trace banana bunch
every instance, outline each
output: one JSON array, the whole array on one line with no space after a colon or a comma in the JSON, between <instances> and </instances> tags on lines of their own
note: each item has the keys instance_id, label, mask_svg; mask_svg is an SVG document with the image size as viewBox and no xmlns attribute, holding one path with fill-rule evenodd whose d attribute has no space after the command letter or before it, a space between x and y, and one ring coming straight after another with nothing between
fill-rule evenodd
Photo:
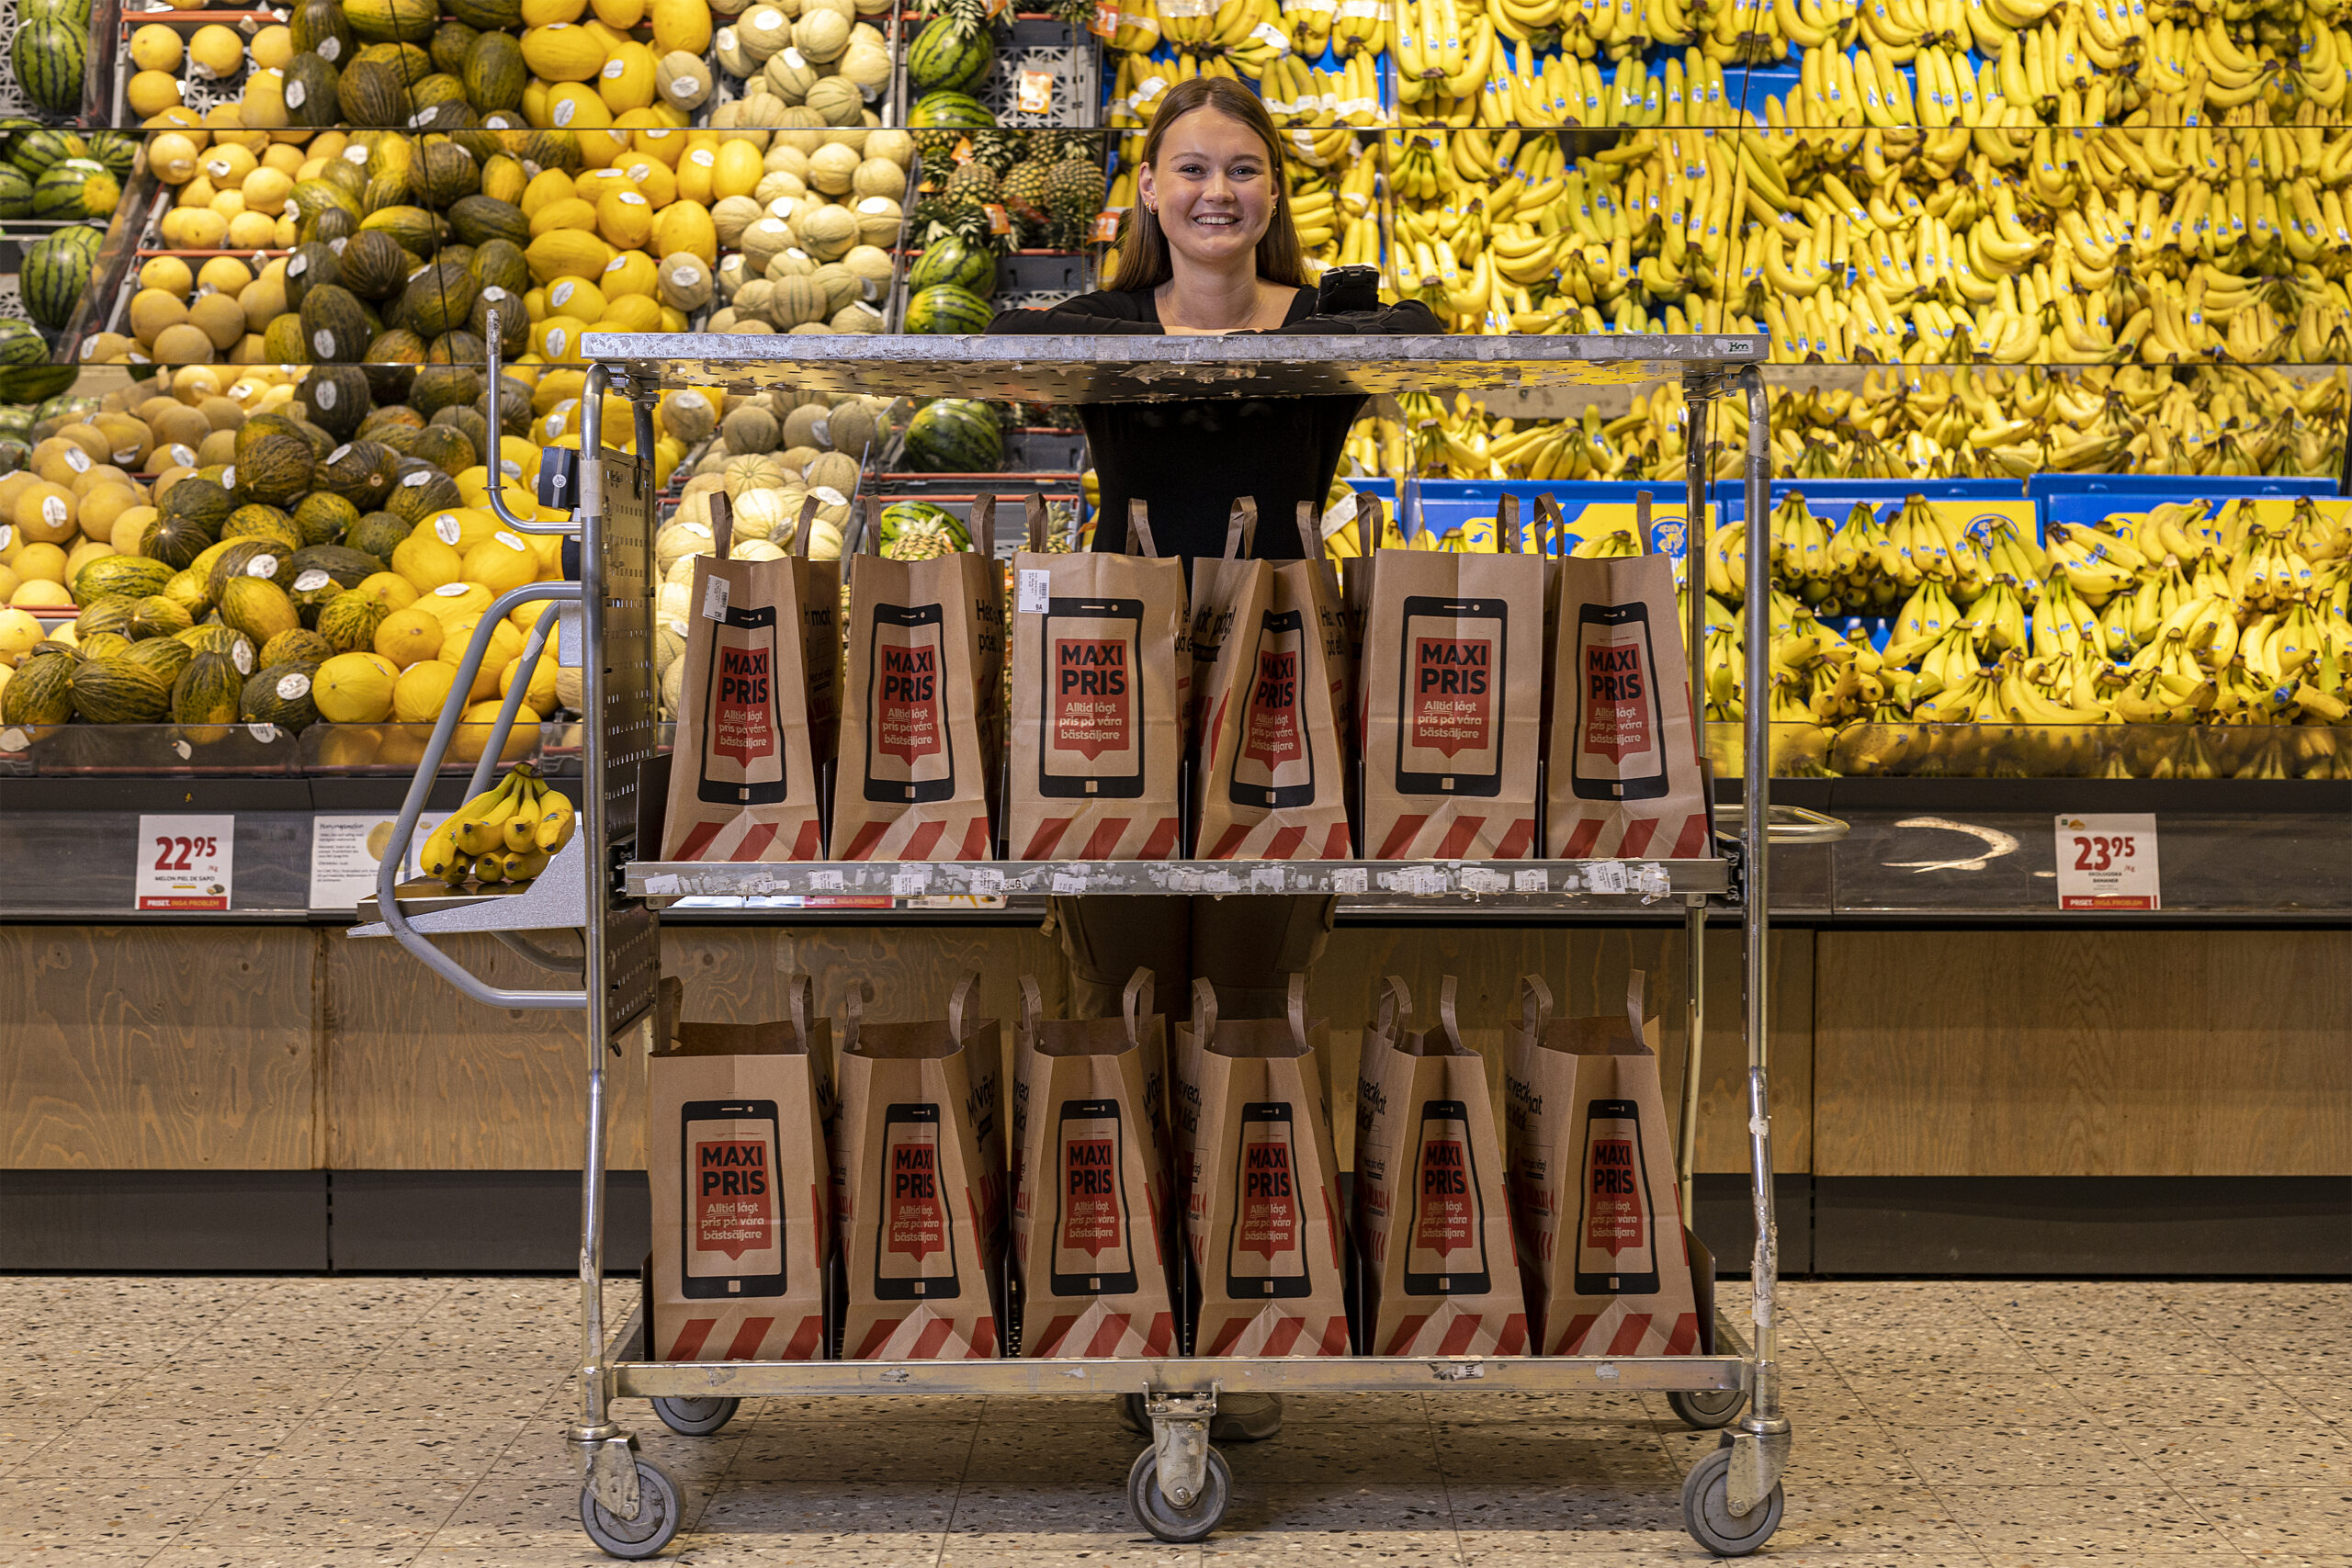
<instances>
[{"instance_id":1,"label":"banana bunch","mask_svg":"<svg viewBox=\"0 0 2352 1568\"><path fill-rule=\"evenodd\" d=\"M1267 42L1256 37L1256 29L1265 28L1286 52L1290 37L1281 25L1281 14L1271 0L1155 0L1161 39L1186 55L1227 54L1252 41Z\"/></svg>"},{"instance_id":2,"label":"banana bunch","mask_svg":"<svg viewBox=\"0 0 2352 1568\"><path fill-rule=\"evenodd\" d=\"M525 762L510 770L496 786L460 806L429 837L419 859L424 872L454 888L471 881L484 885L531 880L571 837L577 823L572 802L548 785L532 764Z\"/></svg>"},{"instance_id":3,"label":"banana bunch","mask_svg":"<svg viewBox=\"0 0 2352 1568\"><path fill-rule=\"evenodd\" d=\"M1107 48L1133 56L1144 56L1155 50L1161 40L1160 25L1153 0L1120 0L1115 31L1107 41Z\"/></svg>"}]
</instances>

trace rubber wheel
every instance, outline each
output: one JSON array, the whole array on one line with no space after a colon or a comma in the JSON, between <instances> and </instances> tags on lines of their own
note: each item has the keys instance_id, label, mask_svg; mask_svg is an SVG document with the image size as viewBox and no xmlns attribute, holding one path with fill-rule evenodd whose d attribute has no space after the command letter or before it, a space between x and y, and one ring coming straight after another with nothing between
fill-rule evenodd
<instances>
[{"instance_id":1,"label":"rubber wheel","mask_svg":"<svg viewBox=\"0 0 2352 1568\"><path fill-rule=\"evenodd\" d=\"M1709 1452L1691 1469L1682 1490L1682 1507L1687 1530L1697 1542L1716 1556L1746 1556L1767 1543L1781 1521L1785 1503L1782 1487L1776 1483L1770 1495L1744 1517L1733 1515L1728 1506L1728 1471L1732 1451L1728 1446Z\"/></svg>"},{"instance_id":2,"label":"rubber wheel","mask_svg":"<svg viewBox=\"0 0 2352 1568\"><path fill-rule=\"evenodd\" d=\"M1223 1457L1213 1448L1208 1451L1205 1482L1203 1492L1189 1508L1179 1508L1164 1495L1159 1481L1156 1447L1139 1454L1128 1476L1127 1497L1131 1512L1140 1525L1158 1539L1173 1543L1193 1543L1205 1539L1221 1521L1231 1495L1231 1473Z\"/></svg>"},{"instance_id":3,"label":"rubber wheel","mask_svg":"<svg viewBox=\"0 0 2352 1568\"><path fill-rule=\"evenodd\" d=\"M1667 1394L1668 1403L1677 1416L1687 1426L1697 1430L1715 1430L1724 1427L1736 1419L1747 1404L1747 1391L1735 1389L1724 1391L1673 1391Z\"/></svg>"},{"instance_id":4,"label":"rubber wheel","mask_svg":"<svg viewBox=\"0 0 2352 1568\"><path fill-rule=\"evenodd\" d=\"M713 1435L722 1429L739 1411L741 1399L733 1397L706 1398L655 1398L651 1402L655 1414L669 1429L682 1436L699 1437Z\"/></svg>"},{"instance_id":5,"label":"rubber wheel","mask_svg":"<svg viewBox=\"0 0 2352 1568\"><path fill-rule=\"evenodd\" d=\"M583 1529L593 1541L608 1555L626 1560L642 1560L657 1555L674 1538L682 1523L683 1512L676 1484L660 1467L640 1456L636 1462L640 1492L639 1511L636 1519L620 1519L596 1501L592 1488L582 1488L580 1512Z\"/></svg>"},{"instance_id":6,"label":"rubber wheel","mask_svg":"<svg viewBox=\"0 0 2352 1568\"><path fill-rule=\"evenodd\" d=\"M1147 1395L1140 1393L1125 1393L1116 1396L1121 1425L1128 1430L1148 1441L1152 1436L1151 1425L1147 1407Z\"/></svg>"}]
</instances>

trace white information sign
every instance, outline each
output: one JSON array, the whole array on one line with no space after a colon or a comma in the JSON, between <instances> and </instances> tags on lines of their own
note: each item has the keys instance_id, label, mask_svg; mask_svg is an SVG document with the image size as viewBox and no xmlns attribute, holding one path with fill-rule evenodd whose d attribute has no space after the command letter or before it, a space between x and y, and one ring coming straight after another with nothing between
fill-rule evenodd
<instances>
[{"instance_id":1,"label":"white information sign","mask_svg":"<svg viewBox=\"0 0 2352 1568\"><path fill-rule=\"evenodd\" d=\"M234 840L234 816L141 816L135 865L134 908L141 911L225 911L231 908Z\"/></svg>"},{"instance_id":2,"label":"white information sign","mask_svg":"<svg viewBox=\"0 0 2352 1568\"><path fill-rule=\"evenodd\" d=\"M2056 882L2060 908L2070 911L2150 910L2161 908L2157 829L2154 814L2110 814L2093 816L2059 815L2055 820Z\"/></svg>"}]
</instances>

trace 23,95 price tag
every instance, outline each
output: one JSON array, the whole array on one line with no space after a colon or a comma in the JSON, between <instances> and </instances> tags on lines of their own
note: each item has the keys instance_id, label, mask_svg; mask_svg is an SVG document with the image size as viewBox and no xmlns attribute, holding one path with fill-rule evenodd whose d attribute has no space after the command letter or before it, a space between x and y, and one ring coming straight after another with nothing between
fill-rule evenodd
<instances>
[{"instance_id":1,"label":"23,95 price tag","mask_svg":"<svg viewBox=\"0 0 2352 1568\"><path fill-rule=\"evenodd\" d=\"M232 901L234 816L141 816L134 878L135 908L141 911L227 911Z\"/></svg>"},{"instance_id":2,"label":"23,95 price tag","mask_svg":"<svg viewBox=\"0 0 2352 1568\"><path fill-rule=\"evenodd\" d=\"M2058 816L2055 824L2056 874L2060 906L2063 910L2153 910L2162 908L2156 825L2154 814L2109 814L2098 816Z\"/></svg>"}]
</instances>

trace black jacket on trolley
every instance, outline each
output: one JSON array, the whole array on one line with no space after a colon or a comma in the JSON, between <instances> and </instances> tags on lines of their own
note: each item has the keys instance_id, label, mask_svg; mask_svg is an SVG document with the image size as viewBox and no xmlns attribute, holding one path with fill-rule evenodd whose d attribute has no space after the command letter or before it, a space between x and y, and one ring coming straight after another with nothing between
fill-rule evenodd
<instances>
[{"instance_id":1,"label":"black jacket on trolley","mask_svg":"<svg viewBox=\"0 0 2352 1568\"><path fill-rule=\"evenodd\" d=\"M1294 522L1300 501L1313 502L1318 516L1340 460L1348 431L1367 400L1360 395L1088 404L1080 411L1100 486L1102 520L1093 538L1096 550L1124 551L1129 498L1145 498L1159 551L1186 558L1221 555L1232 502L1244 494L1255 500L1261 518L1253 553L1264 559L1297 558L1301 546ZM1320 290L1300 289L1277 333L1300 335L1439 334L1443 329L1425 305L1416 301L1381 308L1371 269L1346 268L1327 274ZM1152 290L1091 292L1046 310L1014 310L1000 314L989 329L990 334L1163 334Z\"/></svg>"}]
</instances>

